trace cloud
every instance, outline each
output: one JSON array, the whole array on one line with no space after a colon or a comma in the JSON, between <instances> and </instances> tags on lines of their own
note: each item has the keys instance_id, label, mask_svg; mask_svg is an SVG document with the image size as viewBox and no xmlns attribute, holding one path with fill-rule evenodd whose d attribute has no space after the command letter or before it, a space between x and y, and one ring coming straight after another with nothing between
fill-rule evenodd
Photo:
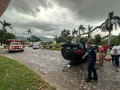
<instances>
[{"instance_id":1,"label":"cloud","mask_svg":"<svg viewBox=\"0 0 120 90\"><path fill-rule=\"evenodd\" d=\"M45 0L11 0L10 9L14 9L19 13L30 14L34 16L35 16L37 12L40 12L39 6L43 6L44 8L46 5L46 4Z\"/></svg>"},{"instance_id":2,"label":"cloud","mask_svg":"<svg viewBox=\"0 0 120 90\"><path fill-rule=\"evenodd\" d=\"M120 0L59 0L59 5L63 7L67 8L72 11L74 11L72 12L76 15L75 17L79 19L83 19L91 21L91 20L95 21L99 21L103 20L107 18L107 14L112 11L114 11L116 15L120 15L120 11L119 13L120 8L119 6Z\"/></svg>"}]
</instances>

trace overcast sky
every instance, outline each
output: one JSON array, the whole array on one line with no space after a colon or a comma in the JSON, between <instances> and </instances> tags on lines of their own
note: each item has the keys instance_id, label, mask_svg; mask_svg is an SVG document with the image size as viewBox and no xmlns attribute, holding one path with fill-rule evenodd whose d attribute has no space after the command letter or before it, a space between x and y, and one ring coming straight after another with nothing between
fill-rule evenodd
<instances>
[{"instance_id":1,"label":"overcast sky","mask_svg":"<svg viewBox=\"0 0 120 90\"><path fill-rule=\"evenodd\" d=\"M11 2L9 6L6 11L1 18L1 20L5 20L10 23L11 23L14 30L12 30L8 29L8 31L13 33L17 35L27 36L27 30L30 29L31 29L33 35L42 36L49 36L60 35L61 30L66 29L73 31L72 30L74 29L78 29L79 25L83 25L87 28L88 25L90 25L94 27L97 25L100 25L107 17L109 12L114 11L115 13L115 15L120 16L120 0L11 0ZM120 31L120 30L117 30L112 33L114 34L118 34ZM100 31L98 32L94 32L95 34L99 34L100 32Z\"/></svg>"}]
</instances>

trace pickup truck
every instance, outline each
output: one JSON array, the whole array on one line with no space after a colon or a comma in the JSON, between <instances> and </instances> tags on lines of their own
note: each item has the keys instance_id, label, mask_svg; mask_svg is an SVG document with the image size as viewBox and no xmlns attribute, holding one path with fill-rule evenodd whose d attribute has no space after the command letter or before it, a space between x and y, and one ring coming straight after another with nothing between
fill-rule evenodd
<instances>
[{"instance_id":1,"label":"pickup truck","mask_svg":"<svg viewBox=\"0 0 120 90\"><path fill-rule=\"evenodd\" d=\"M23 52L24 51L24 47L23 42L22 40L14 39L9 39L7 40L8 48L8 52L11 53L9 52L19 51Z\"/></svg>"}]
</instances>

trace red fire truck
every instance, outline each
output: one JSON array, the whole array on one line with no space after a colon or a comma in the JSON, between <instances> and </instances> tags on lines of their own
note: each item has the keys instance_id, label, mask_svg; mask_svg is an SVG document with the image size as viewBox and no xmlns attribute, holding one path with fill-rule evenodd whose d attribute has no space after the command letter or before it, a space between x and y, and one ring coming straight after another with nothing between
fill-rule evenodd
<instances>
[{"instance_id":1,"label":"red fire truck","mask_svg":"<svg viewBox=\"0 0 120 90\"><path fill-rule=\"evenodd\" d=\"M24 50L24 45L22 40L14 39L8 39L7 41L8 47L8 51L9 53L15 51L19 51L23 52Z\"/></svg>"}]
</instances>

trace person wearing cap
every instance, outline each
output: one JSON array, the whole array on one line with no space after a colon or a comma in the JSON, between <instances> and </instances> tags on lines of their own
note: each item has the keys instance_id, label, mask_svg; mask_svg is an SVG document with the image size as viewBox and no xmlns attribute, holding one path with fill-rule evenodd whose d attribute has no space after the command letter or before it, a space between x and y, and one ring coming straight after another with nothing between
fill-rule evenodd
<instances>
[{"instance_id":1,"label":"person wearing cap","mask_svg":"<svg viewBox=\"0 0 120 90\"><path fill-rule=\"evenodd\" d=\"M86 82L90 82L92 80L98 80L97 72L96 71L95 66L96 60L99 60L99 56L98 51L93 45L92 47L92 42L87 42L87 46L88 48L86 53L82 58L84 59L87 55L89 60L88 61L88 66L87 67L88 71L88 75L86 81ZM92 75L93 75L93 76L92 77Z\"/></svg>"}]
</instances>

